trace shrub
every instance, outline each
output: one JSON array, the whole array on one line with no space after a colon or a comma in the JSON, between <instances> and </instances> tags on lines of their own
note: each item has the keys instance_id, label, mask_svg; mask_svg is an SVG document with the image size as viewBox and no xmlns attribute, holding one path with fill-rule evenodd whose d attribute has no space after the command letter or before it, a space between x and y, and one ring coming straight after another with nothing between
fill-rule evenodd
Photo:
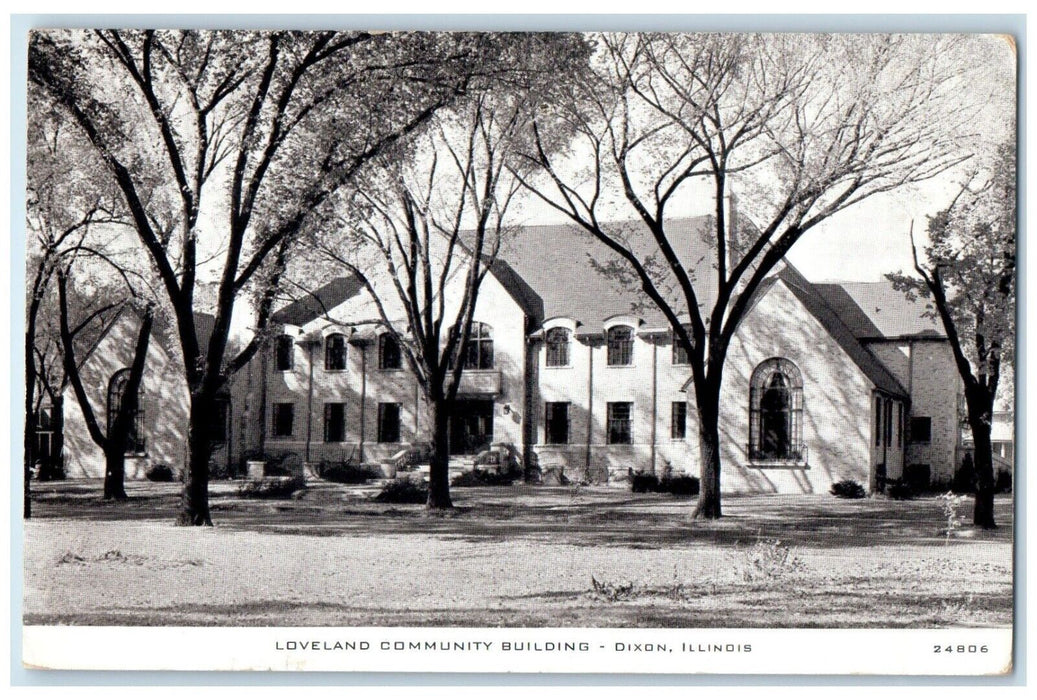
<instances>
[{"instance_id":1,"label":"shrub","mask_svg":"<svg viewBox=\"0 0 1037 700\"><path fill-rule=\"evenodd\" d=\"M502 473L477 469L461 473L452 479L451 485L455 487L505 486L509 486L519 478L519 474L514 472Z\"/></svg>"},{"instance_id":2,"label":"shrub","mask_svg":"<svg viewBox=\"0 0 1037 700\"><path fill-rule=\"evenodd\" d=\"M380 492L375 496L375 500L385 503L404 504L417 504L426 503L428 499L428 489L425 484L416 480L406 479L393 479L385 484Z\"/></svg>"},{"instance_id":3,"label":"shrub","mask_svg":"<svg viewBox=\"0 0 1037 700\"><path fill-rule=\"evenodd\" d=\"M888 481L887 491L887 495L894 500L911 500L915 498L916 492L909 483L901 479Z\"/></svg>"},{"instance_id":4,"label":"shrub","mask_svg":"<svg viewBox=\"0 0 1037 700\"><path fill-rule=\"evenodd\" d=\"M631 490L635 493L647 493L651 492L666 493L679 497L688 497L698 495L700 488L699 478L688 475L665 476L661 479L653 473L638 472L630 475Z\"/></svg>"},{"instance_id":5,"label":"shrub","mask_svg":"<svg viewBox=\"0 0 1037 700\"><path fill-rule=\"evenodd\" d=\"M631 475L630 479L632 492L637 493L646 493L658 491L660 483L658 478L655 474L639 472Z\"/></svg>"},{"instance_id":6,"label":"shrub","mask_svg":"<svg viewBox=\"0 0 1037 700\"><path fill-rule=\"evenodd\" d=\"M665 476L659 483L659 491L667 493L679 497L689 497L698 495L700 490L700 482L699 478L689 475Z\"/></svg>"},{"instance_id":7,"label":"shrub","mask_svg":"<svg viewBox=\"0 0 1037 700\"><path fill-rule=\"evenodd\" d=\"M238 495L243 498L270 499L284 499L291 498L294 493L306 488L304 477L299 476L292 477L278 477L247 481L240 484L238 488Z\"/></svg>"},{"instance_id":8,"label":"shrub","mask_svg":"<svg viewBox=\"0 0 1037 700\"><path fill-rule=\"evenodd\" d=\"M321 462L317 471L320 478L337 483L350 484L361 484L373 479L380 479L383 475L381 471L377 466L366 464L359 465L346 462L330 463Z\"/></svg>"},{"instance_id":9,"label":"shrub","mask_svg":"<svg viewBox=\"0 0 1037 700\"><path fill-rule=\"evenodd\" d=\"M1012 474L1010 471L1002 469L997 471L995 478L995 492L1000 493L1008 493L1012 492Z\"/></svg>"},{"instance_id":10,"label":"shrub","mask_svg":"<svg viewBox=\"0 0 1037 700\"><path fill-rule=\"evenodd\" d=\"M970 453L966 453L959 468L955 471L952 482L952 492L960 494L968 494L975 493L975 471L973 458Z\"/></svg>"},{"instance_id":11,"label":"shrub","mask_svg":"<svg viewBox=\"0 0 1037 700\"><path fill-rule=\"evenodd\" d=\"M146 470L145 475L146 479L153 482L171 482L175 480L175 474L173 470L169 465L158 463L151 466Z\"/></svg>"},{"instance_id":12,"label":"shrub","mask_svg":"<svg viewBox=\"0 0 1037 700\"><path fill-rule=\"evenodd\" d=\"M865 498L867 493L864 487L856 481L851 479L845 479L833 484L830 490L831 494L839 498L850 499L858 499Z\"/></svg>"},{"instance_id":13,"label":"shrub","mask_svg":"<svg viewBox=\"0 0 1037 700\"><path fill-rule=\"evenodd\" d=\"M913 464L904 468L904 479L912 488L917 493L922 493L932 489L930 465L926 464Z\"/></svg>"}]
</instances>

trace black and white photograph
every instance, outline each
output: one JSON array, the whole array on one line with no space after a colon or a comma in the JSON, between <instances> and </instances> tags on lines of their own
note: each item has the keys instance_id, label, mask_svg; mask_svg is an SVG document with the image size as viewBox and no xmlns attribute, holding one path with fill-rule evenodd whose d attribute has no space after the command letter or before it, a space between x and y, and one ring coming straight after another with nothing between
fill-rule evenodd
<instances>
[{"instance_id":1,"label":"black and white photograph","mask_svg":"<svg viewBox=\"0 0 1037 700\"><path fill-rule=\"evenodd\" d=\"M637 31L459 31L291 28L275 29L65 28L32 28L25 40L26 132L24 250L24 320L23 528L22 661L30 668L116 670L253 670L1005 674L1013 670L1017 246L1017 44L1011 34ZM846 652L822 663L817 654L838 639Z\"/></svg>"}]
</instances>

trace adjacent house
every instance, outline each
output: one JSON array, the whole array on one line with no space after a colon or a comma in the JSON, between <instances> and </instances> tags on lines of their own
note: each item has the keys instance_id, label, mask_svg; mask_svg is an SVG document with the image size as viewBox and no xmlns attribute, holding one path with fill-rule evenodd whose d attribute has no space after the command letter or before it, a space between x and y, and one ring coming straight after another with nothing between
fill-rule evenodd
<instances>
[{"instance_id":1,"label":"adjacent house","mask_svg":"<svg viewBox=\"0 0 1037 700\"><path fill-rule=\"evenodd\" d=\"M508 446L526 468L560 468L570 477L598 483L623 483L633 471L699 474L696 415L687 359L661 312L628 288L609 267L610 253L602 244L568 226L528 226L509 239L481 287L457 405L449 425L454 467L469 468L475 454L494 446ZM722 391L722 489L727 492L825 492L836 480L853 479L874 489L911 471L913 477L949 483L962 447L958 409L961 386L945 336L920 302L909 302L888 283L814 283L785 262L766 279L736 334L726 363ZM422 393L358 281L346 276L334 279L274 314L275 336L269 347L233 378L228 397L227 441L217 456L234 472L249 455L292 455L300 462L339 461L386 463L400 451L429 440ZM160 405L183 390L159 385L163 371L149 369L144 388L144 458L182 460L180 453L166 454L162 431L187 430L184 411ZM704 290L711 274L701 220L689 219L673 226ZM115 351L96 370L98 388L121 369ZM76 456L77 473L98 475L104 459ZM147 417L168 410L159 423Z\"/></svg>"}]
</instances>

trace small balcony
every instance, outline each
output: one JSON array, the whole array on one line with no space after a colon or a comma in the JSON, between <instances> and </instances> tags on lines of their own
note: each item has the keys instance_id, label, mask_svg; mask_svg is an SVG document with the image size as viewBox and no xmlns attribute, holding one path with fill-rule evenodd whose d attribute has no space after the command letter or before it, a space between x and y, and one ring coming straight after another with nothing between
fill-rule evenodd
<instances>
[{"instance_id":1,"label":"small balcony","mask_svg":"<svg viewBox=\"0 0 1037 700\"><path fill-rule=\"evenodd\" d=\"M469 369L462 372L458 389L458 396L498 396L502 390L502 382L501 371L496 369L487 369L483 370Z\"/></svg>"},{"instance_id":2,"label":"small balcony","mask_svg":"<svg viewBox=\"0 0 1037 700\"><path fill-rule=\"evenodd\" d=\"M802 469L808 468L808 446L804 443L788 445L788 449L781 452L763 449L757 446L747 445L746 454L749 456L749 468Z\"/></svg>"}]
</instances>

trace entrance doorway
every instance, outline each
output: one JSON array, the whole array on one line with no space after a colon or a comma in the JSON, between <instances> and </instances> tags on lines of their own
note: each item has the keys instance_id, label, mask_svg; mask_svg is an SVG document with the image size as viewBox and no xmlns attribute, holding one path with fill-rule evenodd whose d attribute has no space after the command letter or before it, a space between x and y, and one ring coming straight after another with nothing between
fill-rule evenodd
<instances>
[{"instance_id":1,"label":"entrance doorway","mask_svg":"<svg viewBox=\"0 0 1037 700\"><path fill-rule=\"evenodd\" d=\"M488 448L493 440L493 424L494 404L493 400L457 400L450 417L450 449L452 455L473 455Z\"/></svg>"}]
</instances>

